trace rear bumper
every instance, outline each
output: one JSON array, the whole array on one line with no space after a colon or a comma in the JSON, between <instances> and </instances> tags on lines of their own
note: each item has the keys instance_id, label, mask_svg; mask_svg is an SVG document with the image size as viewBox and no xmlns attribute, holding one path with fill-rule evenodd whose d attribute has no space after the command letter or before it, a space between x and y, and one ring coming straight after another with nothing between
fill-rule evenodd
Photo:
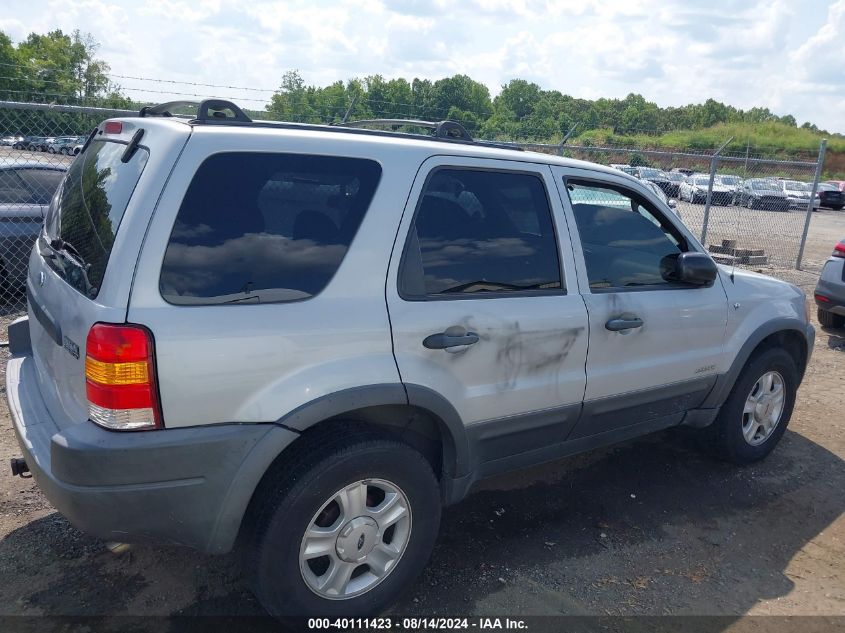
<instances>
[{"instance_id":1,"label":"rear bumper","mask_svg":"<svg viewBox=\"0 0 845 633\"><path fill-rule=\"evenodd\" d=\"M845 258L829 258L824 266L814 291L816 305L825 310L832 313L845 316ZM818 296L825 297L828 301L818 300Z\"/></svg>"},{"instance_id":2,"label":"rear bumper","mask_svg":"<svg viewBox=\"0 0 845 633\"><path fill-rule=\"evenodd\" d=\"M237 424L129 433L108 431L90 423L76 424L61 428L51 416L38 389L32 356L13 357L7 364L6 388L14 431L32 475L49 501L77 528L100 538L125 542L150 541L189 546L209 552L224 553L232 547L248 503L260 478L277 454L295 439L298 434L274 424Z\"/></svg>"}]
</instances>

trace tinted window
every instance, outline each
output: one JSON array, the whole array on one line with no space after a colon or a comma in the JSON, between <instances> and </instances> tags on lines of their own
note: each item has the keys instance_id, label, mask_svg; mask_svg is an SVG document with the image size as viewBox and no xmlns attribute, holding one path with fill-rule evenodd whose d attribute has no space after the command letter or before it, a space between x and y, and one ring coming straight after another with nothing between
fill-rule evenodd
<instances>
[{"instance_id":1,"label":"tinted window","mask_svg":"<svg viewBox=\"0 0 845 633\"><path fill-rule=\"evenodd\" d=\"M283 154L247 153L225 153L212 156L201 165L190 185L178 213L164 259L160 280L160 290L165 300L177 304L264 303L304 299L319 293L330 281L343 259L375 192L382 169L376 162L361 159Z\"/></svg>"},{"instance_id":2,"label":"tinted window","mask_svg":"<svg viewBox=\"0 0 845 633\"><path fill-rule=\"evenodd\" d=\"M72 257L48 258L50 265L72 286L91 297L95 297L102 282L115 237L133 191L148 160L148 151L138 147L127 164L120 161L127 145L115 142L93 141L85 153L73 162L47 214L45 229L49 241L59 238L68 244L66 251L71 253Z\"/></svg>"},{"instance_id":3,"label":"tinted window","mask_svg":"<svg viewBox=\"0 0 845 633\"><path fill-rule=\"evenodd\" d=\"M620 190L588 184L568 183L568 189L582 244L590 287L594 289L646 286L663 286L673 281L671 274L678 254L687 249L683 237L644 200Z\"/></svg>"},{"instance_id":4,"label":"tinted window","mask_svg":"<svg viewBox=\"0 0 845 633\"><path fill-rule=\"evenodd\" d=\"M32 195L27 189L14 170L8 169L6 170L0 170L0 204L27 204L33 202Z\"/></svg>"},{"instance_id":5,"label":"tinted window","mask_svg":"<svg viewBox=\"0 0 845 633\"><path fill-rule=\"evenodd\" d=\"M446 296L559 289L562 287L557 247L546 190L541 178L533 175L503 172L451 169L440 169L429 177L419 202L414 223L411 229L403 263L401 290L404 296Z\"/></svg>"},{"instance_id":6,"label":"tinted window","mask_svg":"<svg viewBox=\"0 0 845 633\"><path fill-rule=\"evenodd\" d=\"M52 197L65 174L65 171L45 169L20 169L17 173L33 193L37 204L49 204Z\"/></svg>"}]
</instances>

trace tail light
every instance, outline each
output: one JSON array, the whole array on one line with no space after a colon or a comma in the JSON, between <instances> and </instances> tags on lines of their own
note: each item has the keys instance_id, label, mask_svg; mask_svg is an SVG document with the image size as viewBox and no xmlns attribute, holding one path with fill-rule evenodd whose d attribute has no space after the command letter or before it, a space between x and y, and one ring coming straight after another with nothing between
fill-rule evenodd
<instances>
[{"instance_id":1,"label":"tail light","mask_svg":"<svg viewBox=\"0 0 845 633\"><path fill-rule=\"evenodd\" d=\"M151 333L146 328L136 325L121 325L97 323L93 325L87 337L85 369L87 398L89 403L89 419L99 425L112 430L149 430L163 427L155 373L154 345Z\"/></svg>"},{"instance_id":2,"label":"tail light","mask_svg":"<svg viewBox=\"0 0 845 633\"><path fill-rule=\"evenodd\" d=\"M840 242L836 244L836 245L832 254L833 257L845 258L845 242Z\"/></svg>"}]
</instances>

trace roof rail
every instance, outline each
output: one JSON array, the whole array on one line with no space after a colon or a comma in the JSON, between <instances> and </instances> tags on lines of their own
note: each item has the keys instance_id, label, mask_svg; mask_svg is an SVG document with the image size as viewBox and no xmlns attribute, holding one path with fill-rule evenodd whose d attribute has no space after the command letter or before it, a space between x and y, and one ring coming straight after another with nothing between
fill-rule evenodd
<instances>
[{"instance_id":1,"label":"roof rail","mask_svg":"<svg viewBox=\"0 0 845 633\"><path fill-rule=\"evenodd\" d=\"M244 123L251 123L252 121L239 107L230 101L219 99L208 99L201 101L176 101L140 108L139 117L152 116L174 117L171 111L179 107L190 106L197 108L197 113L192 122L215 123L235 122Z\"/></svg>"},{"instance_id":2,"label":"roof rail","mask_svg":"<svg viewBox=\"0 0 845 633\"><path fill-rule=\"evenodd\" d=\"M480 140L474 140L464 127L458 122L448 120L436 122L408 119L372 119L326 124L318 124L260 120L253 120L247 114L231 101L220 99L207 99L202 101L175 101L152 106L144 106L139 113L139 117L152 116L172 117L177 116L186 120L187 124L210 124L330 132L423 139L434 141L476 145L494 148L522 151L521 147L509 143ZM188 115L172 114L173 109L187 106L197 107L197 114L193 118ZM434 130L432 135L422 135L399 131L403 127L418 127Z\"/></svg>"},{"instance_id":3,"label":"roof rail","mask_svg":"<svg viewBox=\"0 0 845 633\"><path fill-rule=\"evenodd\" d=\"M468 141L474 140L464 127L458 122L446 120L438 122L434 122L411 119L388 119L369 119L337 123L334 126L343 127L365 128L374 127L386 127L394 129L401 127L419 127L433 130L436 138L454 139Z\"/></svg>"}]
</instances>

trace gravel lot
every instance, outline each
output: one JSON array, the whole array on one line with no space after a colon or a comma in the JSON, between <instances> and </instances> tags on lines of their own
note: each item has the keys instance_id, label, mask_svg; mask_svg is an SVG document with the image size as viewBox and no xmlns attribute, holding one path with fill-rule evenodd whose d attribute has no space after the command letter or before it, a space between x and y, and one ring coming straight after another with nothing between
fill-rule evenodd
<instances>
[{"instance_id":1,"label":"gravel lot","mask_svg":"<svg viewBox=\"0 0 845 633\"><path fill-rule=\"evenodd\" d=\"M818 330L814 354L803 383L790 427L778 449L763 463L744 469L710 461L691 448L686 432L668 432L487 481L462 504L445 510L442 531L429 568L393 611L397 614L445 615L546 614L603 615L845 615L845 413L845 331ZM234 557L211 557L187 550L137 546L120 556L107 552L103 543L78 532L51 508L30 479L0 478L0 569L8 571L0 588L0 615L170 615L262 614L238 572ZM845 213L822 211L815 216L808 244L808 262L821 262L845 232ZM0 404L0 456L19 455L4 402ZM764 268L811 291L816 274Z\"/></svg>"}]
</instances>

